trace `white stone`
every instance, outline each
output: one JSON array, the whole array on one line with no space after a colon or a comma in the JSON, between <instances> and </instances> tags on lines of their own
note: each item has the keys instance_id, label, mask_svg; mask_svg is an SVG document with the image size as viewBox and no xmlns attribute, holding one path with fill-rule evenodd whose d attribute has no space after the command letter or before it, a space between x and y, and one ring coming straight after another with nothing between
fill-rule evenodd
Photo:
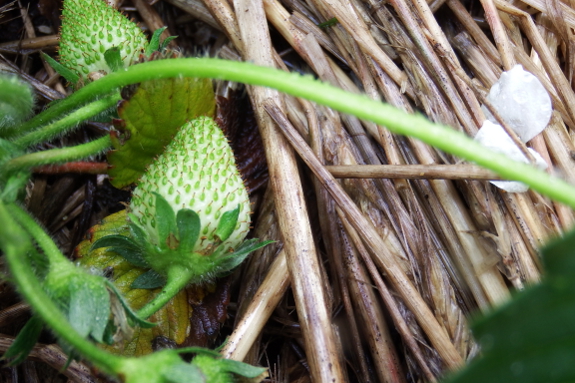
<instances>
[{"instance_id":1,"label":"white stone","mask_svg":"<svg viewBox=\"0 0 575 383\"><path fill-rule=\"evenodd\" d=\"M509 71L502 74L498 82L493 85L487 98L509 126L516 132L523 142L529 141L543 130L547 125L550 119L552 111L552 107L551 100L547 92L539 80L532 74L524 70L521 65L517 65ZM498 125L498 123L490 112L483 105L483 109L488 120Z\"/></svg>"},{"instance_id":2,"label":"white stone","mask_svg":"<svg viewBox=\"0 0 575 383\"><path fill-rule=\"evenodd\" d=\"M525 163L530 163L511 138L500 125L495 124L487 119L475 137L475 140L493 151L504 154L514 160ZM514 181L491 181L492 184L510 193L519 193L528 191L528 186L522 183ZM536 152L530 148L528 149L535 158L537 167L541 169L547 169L547 164L541 156Z\"/></svg>"}]
</instances>

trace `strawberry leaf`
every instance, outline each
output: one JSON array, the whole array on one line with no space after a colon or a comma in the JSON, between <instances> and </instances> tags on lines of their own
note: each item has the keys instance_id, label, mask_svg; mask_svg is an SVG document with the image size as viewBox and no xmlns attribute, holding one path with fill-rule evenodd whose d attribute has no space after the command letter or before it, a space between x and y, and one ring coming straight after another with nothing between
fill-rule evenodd
<instances>
[{"instance_id":1,"label":"strawberry leaf","mask_svg":"<svg viewBox=\"0 0 575 383\"><path fill-rule=\"evenodd\" d=\"M135 311L133 311L126 300L117 288L111 281L107 281L107 286L114 295L118 300L122 306L128 318L134 323L140 327L146 329L152 328L156 326L156 323L149 322L145 320L140 318Z\"/></svg>"},{"instance_id":2,"label":"strawberry leaf","mask_svg":"<svg viewBox=\"0 0 575 383\"><path fill-rule=\"evenodd\" d=\"M181 126L186 122L200 116L213 116L215 107L215 100L211 81L206 79L182 78L149 81L142 83L131 98L122 102L118 108L118 112L121 119L115 123L117 130L111 134L112 144L116 149L108 153L108 160L112 166L109 172L114 186L120 188L127 186L136 181L155 157L161 153Z\"/></svg>"},{"instance_id":3,"label":"strawberry leaf","mask_svg":"<svg viewBox=\"0 0 575 383\"><path fill-rule=\"evenodd\" d=\"M481 344L483 354L445 382L450 383L498 382L505 383L536 383L541 382L554 383L575 381L575 328L573 324L575 320L575 231L571 231L563 238L553 242L542 250L544 264L547 272L546 277L542 283L517 294L509 303L486 316L475 321L473 328L475 336Z\"/></svg>"},{"instance_id":4,"label":"strawberry leaf","mask_svg":"<svg viewBox=\"0 0 575 383\"><path fill-rule=\"evenodd\" d=\"M128 261L134 265L140 267L148 267L148 264L143 256L141 247L130 238L122 235L110 235L97 239L90 248L91 251L101 248L108 247L107 251L111 251L124 257Z\"/></svg>"},{"instance_id":5,"label":"strawberry leaf","mask_svg":"<svg viewBox=\"0 0 575 383\"><path fill-rule=\"evenodd\" d=\"M150 321L155 322L155 327L151 328L154 324L140 320L135 312L129 309L138 310L159 293L160 289L147 290L139 289L134 289L130 287L134 280L147 270L137 267L125 260L125 258L107 249L101 248L90 251L93 242L104 236L113 234L130 235L130 230L126 211L123 210L105 218L103 222L90 230L90 237L81 243L76 250L76 256L80 258L78 263L88 268L100 270L110 276L108 286L119 299L129 318L140 326L135 328L133 337L112 346L104 347L109 351L127 356L150 354L153 350L152 345L155 338L161 336L169 339L179 345L185 341L190 331L190 317L192 313L188 302L189 294L187 290L183 290L166 305L150 318Z\"/></svg>"}]
</instances>

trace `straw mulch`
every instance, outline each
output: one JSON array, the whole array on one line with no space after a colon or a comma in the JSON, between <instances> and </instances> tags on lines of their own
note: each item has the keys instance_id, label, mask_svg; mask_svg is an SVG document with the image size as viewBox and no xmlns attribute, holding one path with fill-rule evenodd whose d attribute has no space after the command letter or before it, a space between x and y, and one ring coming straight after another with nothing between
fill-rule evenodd
<instances>
[{"instance_id":1,"label":"straw mulch","mask_svg":"<svg viewBox=\"0 0 575 383\"><path fill-rule=\"evenodd\" d=\"M261 171L245 175L254 185L254 236L279 241L251 257L234 278L232 301L222 335L231 335L222 353L228 357L270 367L270 382L413 382L438 380L447 370L459 367L479 352L468 325L469 316L506 301L512 292L540 280L539 246L573 225L573 211L536 193L507 194L485 181L493 175L409 138L392 135L384 127L264 88L246 87L268 160L269 182L266 189ZM150 31L166 24L185 54L206 54L311 74L351 92L361 92L411 113L417 112L473 136L483 122L482 99L503 71L519 64L539 78L553 99L554 113L547 129L527 144L543 155L554 172L575 183L573 132L575 117L575 97L572 89L574 56L572 30L575 26L575 11L558 0L487 0L463 3L458 0L409 1L341 0L233 0L160 0L151 5L144 0L124 1L121 8ZM105 177L37 174L29 188L29 208L41 218L64 249L73 249L86 230L86 206L95 213L87 220L93 223L111 209L114 200L126 199L106 187ZM38 50L53 53L57 44L58 2L43 0L5 13L1 47L2 64L29 74L42 103L65 91L62 80L40 62ZM244 148L244 155L261 164L264 158L260 151ZM17 313L0 311L0 319L24 316L27 308L22 303ZM75 379L89 379L89 374L78 364ZM87 130L108 129L94 123ZM78 133L69 140L82 140L85 133ZM35 357L54 365L47 355ZM14 297L7 286L3 296Z\"/></svg>"}]
</instances>

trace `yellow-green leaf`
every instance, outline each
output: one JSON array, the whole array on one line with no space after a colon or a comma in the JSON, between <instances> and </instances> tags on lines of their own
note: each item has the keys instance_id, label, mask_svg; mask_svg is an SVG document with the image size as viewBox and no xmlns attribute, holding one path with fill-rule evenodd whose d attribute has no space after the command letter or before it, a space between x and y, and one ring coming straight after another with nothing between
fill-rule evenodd
<instances>
[{"instance_id":1,"label":"yellow-green leaf","mask_svg":"<svg viewBox=\"0 0 575 383\"><path fill-rule=\"evenodd\" d=\"M93 242L105 235L116 234L125 235L129 233L126 210L124 210L105 218L100 225L94 226L90 231L90 238L82 242L76 250L76 255L80 258L79 262L86 267L93 267L106 273L124 296L133 309L137 310L153 298L161 289L146 290L129 288L134 280L147 270L134 266L118 255L101 248L89 251ZM159 325L149 329L136 328L132 339L107 347L110 351L129 356L137 356L152 353L152 343L156 337L162 336L172 341L177 345L182 344L186 339L190 331L190 318L192 310L188 302L188 292L184 289L170 301L167 305L152 316L149 320Z\"/></svg>"}]
</instances>

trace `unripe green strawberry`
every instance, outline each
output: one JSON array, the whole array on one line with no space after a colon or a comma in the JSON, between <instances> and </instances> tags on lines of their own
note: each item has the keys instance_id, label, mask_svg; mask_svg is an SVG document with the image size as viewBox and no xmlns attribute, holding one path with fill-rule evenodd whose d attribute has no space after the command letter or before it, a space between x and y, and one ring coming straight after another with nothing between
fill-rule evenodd
<instances>
[{"instance_id":1,"label":"unripe green strawberry","mask_svg":"<svg viewBox=\"0 0 575 383\"><path fill-rule=\"evenodd\" d=\"M102 71L109 74L111 70L104 57L104 53L111 48L117 47L124 67L129 66L136 61L147 45L147 39L137 25L102 0L65 0L63 5L62 22L59 53L61 64L78 74L81 78L85 78L90 73Z\"/></svg>"},{"instance_id":2,"label":"unripe green strawberry","mask_svg":"<svg viewBox=\"0 0 575 383\"><path fill-rule=\"evenodd\" d=\"M271 241L260 242L256 239L244 240L249 230L250 220L250 204L249 197L237 168L231 148L222 132L212 118L200 117L183 125L172 141L146 171L134 191L128 214L129 218L130 236L112 235L101 238L94 242L92 249L106 247L111 251L121 255L136 266L150 269L134 280L132 288L155 288L164 286L161 292L137 313L143 318L147 318L159 309L187 284L199 284L228 273L242 262L249 253L267 244Z\"/></svg>"},{"instance_id":3,"label":"unripe green strawberry","mask_svg":"<svg viewBox=\"0 0 575 383\"><path fill-rule=\"evenodd\" d=\"M171 206L175 213L182 209L191 209L198 214L201 224L200 237L192 251L208 255L216 244L216 229L223 214L239 207L239 215L235 229L231 235L222 245L225 251L237 248L245 238L249 230L250 222L250 204L249 197L235 163L233 153L224 134L214 121L208 117L201 117L183 125L166 149L147 169L133 193L130 209L141 225L150 234L150 238L157 246L159 240L157 231L156 212L156 193L162 196Z\"/></svg>"}]
</instances>

